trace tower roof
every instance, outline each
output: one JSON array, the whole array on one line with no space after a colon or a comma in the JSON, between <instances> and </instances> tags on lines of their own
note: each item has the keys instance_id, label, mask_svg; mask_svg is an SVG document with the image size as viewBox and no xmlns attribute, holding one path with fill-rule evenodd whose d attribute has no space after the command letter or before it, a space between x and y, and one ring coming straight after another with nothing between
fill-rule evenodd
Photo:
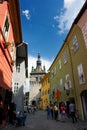
<instances>
[{"instance_id":1,"label":"tower roof","mask_svg":"<svg viewBox=\"0 0 87 130\"><path fill-rule=\"evenodd\" d=\"M36 68L34 69L33 67L31 73L35 74L33 73L37 74L37 73L41 74L42 72L42 74L47 72L45 72L45 67L42 69L40 56L40 53L38 52L36 64Z\"/></svg>"},{"instance_id":2,"label":"tower roof","mask_svg":"<svg viewBox=\"0 0 87 130\"><path fill-rule=\"evenodd\" d=\"M38 56L36 68L39 68L37 67L41 68L41 62L40 57L40 53L38 51Z\"/></svg>"}]
</instances>

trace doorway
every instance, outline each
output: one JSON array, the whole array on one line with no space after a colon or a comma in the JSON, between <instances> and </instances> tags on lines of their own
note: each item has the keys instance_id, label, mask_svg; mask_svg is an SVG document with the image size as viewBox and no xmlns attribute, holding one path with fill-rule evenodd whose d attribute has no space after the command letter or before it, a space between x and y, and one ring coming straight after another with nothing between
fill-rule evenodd
<instances>
[{"instance_id":1,"label":"doorway","mask_svg":"<svg viewBox=\"0 0 87 130\"><path fill-rule=\"evenodd\" d=\"M83 91L81 95L82 103L83 110L84 120L87 120L87 91Z\"/></svg>"}]
</instances>

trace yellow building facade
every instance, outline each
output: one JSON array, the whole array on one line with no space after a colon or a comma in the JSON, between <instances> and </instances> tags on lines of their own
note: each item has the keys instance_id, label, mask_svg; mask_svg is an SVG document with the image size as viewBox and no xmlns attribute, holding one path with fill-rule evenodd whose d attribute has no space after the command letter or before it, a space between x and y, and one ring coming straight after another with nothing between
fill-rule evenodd
<instances>
[{"instance_id":1,"label":"yellow building facade","mask_svg":"<svg viewBox=\"0 0 87 130\"><path fill-rule=\"evenodd\" d=\"M72 69L71 57L70 56L69 46L65 41L63 45L61 48L61 49L55 59L50 68L49 67L50 73L50 92L52 95L51 103L52 101L53 105L56 101L59 105L60 102L64 102L67 103L71 100L75 100L74 86L73 82ZM57 95L54 99L53 94L53 92L57 93L58 90L60 93L60 97L57 98Z\"/></svg>"},{"instance_id":2,"label":"yellow building facade","mask_svg":"<svg viewBox=\"0 0 87 130\"><path fill-rule=\"evenodd\" d=\"M45 74L45 76L41 79L40 84L41 82L41 90L40 88L41 95L40 100L41 98L40 103L40 109L41 109L45 110L48 104L49 105L50 104L49 99L49 92L50 88L49 79L49 73Z\"/></svg>"},{"instance_id":3,"label":"yellow building facade","mask_svg":"<svg viewBox=\"0 0 87 130\"><path fill-rule=\"evenodd\" d=\"M68 34L61 48L53 62L49 69L50 73L50 93L52 96L53 97L49 100L54 103L55 101L59 104L61 102L65 102L67 106L68 104L71 100L75 101L76 107L77 111L78 109L79 118L83 120L87 120L87 59L86 61L87 53L87 1L86 1L78 15L74 21ZM55 94L58 89L60 92L60 97L58 98L54 98L53 95L53 91Z\"/></svg>"}]
</instances>

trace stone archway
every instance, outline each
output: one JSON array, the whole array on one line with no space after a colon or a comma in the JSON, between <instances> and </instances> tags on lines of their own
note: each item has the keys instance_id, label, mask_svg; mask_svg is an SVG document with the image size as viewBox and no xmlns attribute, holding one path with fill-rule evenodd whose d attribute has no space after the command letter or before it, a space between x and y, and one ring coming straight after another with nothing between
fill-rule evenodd
<instances>
[{"instance_id":1,"label":"stone archway","mask_svg":"<svg viewBox=\"0 0 87 130\"><path fill-rule=\"evenodd\" d=\"M82 106L83 110L84 120L87 120L87 89L85 92L84 90L81 94Z\"/></svg>"},{"instance_id":2,"label":"stone archway","mask_svg":"<svg viewBox=\"0 0 87 130\"><path fill-rule=\"evenodd\" d=\"M36 106L36 101L34 99L32 102L33 107L34 106Z\"/></svg>"}]
</instances>

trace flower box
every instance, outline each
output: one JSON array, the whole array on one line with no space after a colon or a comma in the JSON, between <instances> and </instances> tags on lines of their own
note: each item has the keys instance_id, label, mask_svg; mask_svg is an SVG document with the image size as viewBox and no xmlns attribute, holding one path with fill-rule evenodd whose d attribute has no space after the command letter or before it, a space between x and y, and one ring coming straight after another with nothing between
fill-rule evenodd
<instances>
[{"instance_id":1,"label":"flower box","mask_svg":"<svg viewBox=\"0 0 87 130\"><path fill-rule=\"evenodd\" d=\"M4 45L5 49L12 43L9 42L5 42Z\"/></svg>"}]
</instances>

